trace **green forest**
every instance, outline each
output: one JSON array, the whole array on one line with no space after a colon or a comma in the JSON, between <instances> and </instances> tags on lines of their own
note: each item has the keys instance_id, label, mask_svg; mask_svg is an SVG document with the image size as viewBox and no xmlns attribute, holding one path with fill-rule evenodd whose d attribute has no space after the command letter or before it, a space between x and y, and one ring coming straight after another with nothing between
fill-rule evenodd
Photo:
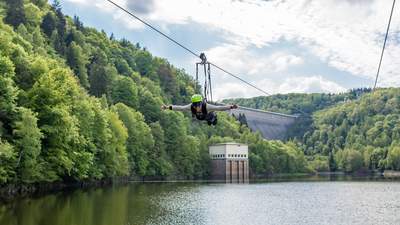
<instances>
[{"instance_id":1,"label":"green forest","mask_svg":"<svg viewBox=\"0 0 400 225\"><path fill-rule=\"evenodd\" d=\"M300 115L299 120L290 133L289 139L301 148L313 169L319 171L337 171L352 172L361 170L382 171L386 169L393 170L400 170L400 88L387 88L377 89L373 92L369 88L352 90L346 93L336 94L296 94L278 95L248 99L233 99L225 101L235 102L241 105L266 110Z\"/></svg>"},{"instance_id":2,"label":"green forest","mask_svg":"<svg viewBox=\"0 0 400 225\"><path fill-rule=\"evenodd\" d=\"M254 174L297 173L313 171L302 150L295 142L267 141L225 113L219 113L219 124L215 128L193 120L190 114L160 110L162 104L181 104L190 102L190 96L200 91L200 86L184 71L171 65L166 59L155 57L138 43L133 43L85 26L76 15L73 19L62 13L62 7L57 0L51 6L44 0L7 0L0 3L0 185L99 180L126 177L141 179L200 179L208 177L210 160L208 154L208 145L215 143L233 141L250 144L251 169Z\"/></svg>"}]
</instances>

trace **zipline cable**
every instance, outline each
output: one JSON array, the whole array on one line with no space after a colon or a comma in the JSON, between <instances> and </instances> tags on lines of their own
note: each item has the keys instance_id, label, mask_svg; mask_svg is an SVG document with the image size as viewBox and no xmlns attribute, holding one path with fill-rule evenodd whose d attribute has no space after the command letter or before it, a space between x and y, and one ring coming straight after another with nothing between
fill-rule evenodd
<instances>
[{"instance_id":1,"label":"zipline cable","mask_svg":"<svg viewBox=\"0 0 400 225\"><path fill-rule=\"evenodd\" d=\"M250 83L235 75L226 70L219 66L211 62L209 63L218 69L232 76L241 81L254 88L267 95L272 95L267 92Z\"/></svg>"},{"instance_id":2,"label":"zipline cable","mask_svg":"<svg viewBox=\"0 0 400 225\"><path fill-rule=\"evenodd\" d=\"M397 0L393 0L393 3L390 16L387 28L384 42L382 50L379 64L374 85L373 90L377 89L376 88L377 83L379 74L382 61L385 48L388 35L391 22L393 12L395 4L395 1Z\"/></svg>"},{"instance_id":3,"label":"zipline cable","mask_svg":"<svg viewBox=\"0 0 400 225\"><path fill-rule=\"evenodd\" d=\"M137 16L132 13L128 10L112 1L113 0L105 0L107 1L123 11L152 29L169 40L176 44L187 51L188 52L197 57L200 58L200 55L191 50L178 42L153 26ZM254 88L263 93L267 95L271 95L269 93L248 82L236 75L230 72L215 64L210 62L210 64L214 66L220 70L237 79Z\"/></svg>"},{"instance_id":4,"label":"zipline cable","mask_svg":"<svg viewBox=\"0 0 400 225\"><path fill-rule=\"evenodd\" d=\"M150 24L140 18L132 13L121 6L110 0L105 0L107 1L123 11L141 22L149 27L158 33L171 41L187 51L193 55L197 57L201 57L193 51L181 44L177 41L167 35Z\"/></svg>"}]
</instances>

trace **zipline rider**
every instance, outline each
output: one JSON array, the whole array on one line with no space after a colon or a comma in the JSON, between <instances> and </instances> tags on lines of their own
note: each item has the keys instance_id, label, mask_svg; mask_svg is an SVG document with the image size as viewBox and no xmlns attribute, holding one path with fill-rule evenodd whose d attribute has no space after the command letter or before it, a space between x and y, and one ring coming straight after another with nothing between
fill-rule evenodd
<instances>
[{"instance_id":1,"label":"zipline rider","mask_svg":"<svg viewBox=\"0 0 400 225\"><path fill-rule=\"evenodd\" d=\"M233 109L237 109L238 107L236 104L230 105L219 106L207 103L200 94L194 94L191 99L192 103L187 105L179 106L181 105L170 105L168 106L164 105L161 107L163 110L170 109L168 110L181 111L191 111L193 117L197 118L199 120L203 120L207 121L208 125L216 125L217 123L217 115L214 111L225 111Z\"/></svg>"}]
</instances>

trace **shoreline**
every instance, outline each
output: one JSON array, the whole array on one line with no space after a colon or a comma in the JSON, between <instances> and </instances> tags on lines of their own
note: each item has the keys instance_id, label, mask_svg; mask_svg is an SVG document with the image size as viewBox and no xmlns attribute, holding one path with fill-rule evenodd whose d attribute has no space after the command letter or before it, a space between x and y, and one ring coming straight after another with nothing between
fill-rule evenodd
<instances>
[{"instance_id":1,"label":"shoreline","mask_svg":"<svg viewBox=\"0 0 400 225\"><path fill-rule=\"evenodd\" d=\"M227 183L223 180L193 179L181 179L177 178L173 179L156 179L132 177L125 177L121 178L108 179L92 181L70 182L41 183L31 184L12 184L0 187L0 203L5 202L9 202L19 198L39 196L48 194L80 189L98 188L116 185L122 185L130 183L189 183ZM315 181L334 181L367 180L391 180L400 178L400 171L384 171L383 173L375 171L371 171L367 173L352 173L350 174L338 171L339 172L323 172L310 174L308 173L280 174L275 174L267 176L255 176L249 179L246 183L277 182Z\"/></svg>"},{"instance_id":2,"label":"shoreline","mask_svg":"<svg viewBox=\"0 0 400 225\"><path fill-rule=\"evenodd\" d=\"M92 181L68 182L39 183L29 184L11 184L1 187L0 188L0 202L8 202L18 198L23 198L27 197L38 196L65 191L71 190L92 188L108 186L114 184L121 184L130 182L125 178L118 178L114 179L108 179Z\"/></svg>"},{"instance_id":3,"label":"shoreline","mask_svg":"<svg viewBox=\"0 0 400 225\"><path fill-rule=\"evenodd\" d=\"M383 176L387 178L400 178L400 171L386 170L383 172Z\"/></svg>"}]
</instances>

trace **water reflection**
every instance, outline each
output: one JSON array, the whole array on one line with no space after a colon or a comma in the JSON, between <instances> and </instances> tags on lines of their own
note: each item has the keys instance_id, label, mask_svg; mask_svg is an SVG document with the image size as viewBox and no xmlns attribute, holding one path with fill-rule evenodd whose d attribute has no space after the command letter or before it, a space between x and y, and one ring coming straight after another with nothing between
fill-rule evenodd
<instances>
[{"instance_id":1,"label":"water reflection","mask_svg":"<svg viewBox=\"0 0 400 225\"><path fill-rule=\"evenodd\" d=\"M83 191L79 190L48 195L43 197L18 200L7 205L0 206L0 224L9 225L72 225L70 224L83 225L105 225L146 224L146 222L157 210L157 205L149 201L149 197L156 196L175 188L180 185L170 184L164 184L162 188L158 187L162 184L132 184L134 185L120 186L88 190Z\"/></svg>"},{"instance_id":2,"label":"water reflection","mask_svg":"<svg viewBox=\"0 0 400 225\"><path fill-rule=\"evenodd\" d=\"M17 200L6 205L0 205L0 225L116 225L151 224L300 224L400 224L400 217L398 213L400 209L400 182L381 182L371 181L359 182L349 181L342 177L340 182L332 182L315 178L310 179L317 182L277 182L242 184L200 183L156 183L134 184L87 190L79 190L48 195L40 197Z\"/></svg>"}]
</instances>

